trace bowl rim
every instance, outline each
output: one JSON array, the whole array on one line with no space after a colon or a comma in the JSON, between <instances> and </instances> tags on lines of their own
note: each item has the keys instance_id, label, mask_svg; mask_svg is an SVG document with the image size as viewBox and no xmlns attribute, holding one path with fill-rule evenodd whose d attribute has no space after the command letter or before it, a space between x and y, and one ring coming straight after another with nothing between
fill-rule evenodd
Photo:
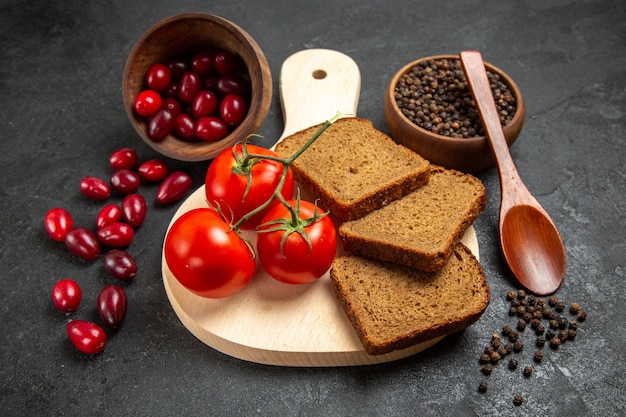
<instances>
[{"instance_id":1,"label":"bowl rim","mask_svg":"<svg viewBox=\"0 0 626 417\"><path fill-rule=\"evenodd\" d=\"M394 75L388 85L387 93L389 101L394 111L406 125L417 131L420 136L428 136L440 140L453 143L475 143L488 141L485 135L465 138L452 137L434 133L419 126L407 118L402 112L398 106L395 97L395 88L401 76L408 72L411 68L425 61L441 59L456 60L460 60L460 55L448 54L439 54L420 58L405 65L398 71ZM486 68L492 72L497 72L511 90L516 100L516 111L512 119L503 128L505 136L507 136L507 132L524 121L525 111L520 110L524 105L522 94L518 86L510 76L504 71L488 62L484 62Z\"/></svg>"},{"instance_id":2,"label":"bowl rim","mask_svg":"<svg viewBox=\"0 0 626 417\"><path fill-rule=\"evenodd\" d=\"M225 18L214 14L202 12L183 12L166 17L158 21L145 30L135 42L129 52L124 66L122 78L122 95L124 107L130 123L138 136L147 144L158 152L170 158L185 161L202 161L211 159L243 138L242 128L251 125L255 131L261 126L269 111L271 105L273 90L271 70L265 54L254 38L240 26ZM127 93L130 87L129 82L133 60L142 49L145 42L149 40L169 25L176 24L189 19L199 21L204 21L224 27L229 32L233 34L237 41L254 51L255 59L253 68L247 65L248 74L253 82L252 72L258 74L260 82L258 88L261 94L255 94L250 98L248 113L240 125L236 127L223 139L213 142L204 141L188 142L177 139L173 146L168 146L172 141L171 134L163 141L154 141L146 136L147 120L141 120L134 112L134 98ZM180 149L192 149L188 152L179 152ZM251 130L250 134L257 133Z\"/></svg>"}]
</instances>

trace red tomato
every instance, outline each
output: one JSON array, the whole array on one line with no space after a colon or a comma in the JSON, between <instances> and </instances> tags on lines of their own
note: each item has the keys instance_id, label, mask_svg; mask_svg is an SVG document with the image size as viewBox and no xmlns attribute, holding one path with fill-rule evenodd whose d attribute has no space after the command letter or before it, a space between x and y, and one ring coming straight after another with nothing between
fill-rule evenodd
<instances>
[{"instance_id":1,"label":"red tomato","mask_svg":"<svg viewBox=\"0 0 626 417\"><path fill-rule=\"evenodd\" d=\"M106 342L106 332L99 326L94 323L82 320L72 320L67 324L66 329L69 338L73 345L80 351L86 354L96 354L101 352L105 348Z\"/></svg>"},{"instance_id":2,"label":"red tomato","mask_svg":"<svg viewBox=\"0 0 626 417\"><path fill-rule=\"evenodd\" d=\"M314 218L315 205L307 201L300 201L299 216L304 222L300 222L299 226L293 227L291 212L281 203L271 209L264 218L259 230L257 242L257 250L260 262L267 273L277 280L291 284L299 284L312 282L323 276L330 267L335 257L337 245L335 227L329 216L318 218L310 224L305 220ZM287 230L268 231L272 226L264 223L284 219ZM310 246L301 233L306 233L311 242ZM297 207L297 201L288 201L292 207ZM284 242L281 249L281 242L285 233L289 233ZM317 207L318 215L324 212L321 208Z\"/></svg>"},{"instance_id":3,"label":"red tomato","mask_svg":"<svg viewBox=\"0 0 626 417\"><path fill-rule=\"evenodd\" d=\"M220 298L229 296L244 288L253 276L256 264L254 254L246 242L222 218L213 208L198 208L185 213L173 223L165 238L164 247L164 254L168 267L179 282L193 293L206 298Z\"/></svg>"},{"instance_id":4,"label":"red tomato","mask_svg":"<svg viewBox=\"0 0 626 417\"><path fill-rule=\"evenodd\" d=\"M44 219L44 225L47 233L52 239L58 242L64 242L67 235L73 228L73 221L72 217L68 211L60 207L56 207L47 212Z\"/></svg>"},{"instance_id":5,"label":"red tomato","mask_svg":"<svg viewBox=\"0 0 626 417\"><path fill-rule=\"evenodd\" d=\"M232 148L226 149L217 156L208 168L205 180L205 192L208 203L213 206L219 204L224 214L229 218L231 211L233 216L232 222L236 223L244 216L270 199L279 183L283 172L283 165L277 161L262 160L252 165L243 166L242 144L237 144L234 153ZM294 191L294 181L291 169L289 169L281 192L285 199L292 199ZM254 229L273 205L280 202L274 201L269 207L252 217L242 225L242 229ZM255 145L246 144L248 154L256 154L278 156L275 152ZM251 181L248 188L249 177Z\"/></svg>"}]
</instances>

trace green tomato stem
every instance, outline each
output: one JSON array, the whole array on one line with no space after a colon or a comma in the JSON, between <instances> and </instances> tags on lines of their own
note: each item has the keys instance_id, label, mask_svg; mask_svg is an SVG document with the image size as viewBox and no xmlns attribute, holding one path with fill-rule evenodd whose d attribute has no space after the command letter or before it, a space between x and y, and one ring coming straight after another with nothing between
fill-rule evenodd
<instances>
[{"instance_id":1,"label":"green tomato stem","mask_svg":"<svg viewBox=\"0 0 626 417\"><path fill-rule=\"evenodd\" d=\"M287 177L288 170L291 164L319 138L326 129L341 117L342 112L337 112L333 117L325 121L318 131L297 151L291 156L287 158L277 157L270 155L265 155L248 153L245 140L242 145L242 157L239 166L248 168L248 184L244 196L249 189L251 182L251 167L256 163L262 160L270 160L278 162L283 165L283 171L279 182L272 195L267 201L245 215L231 227L237 232L246 221L269 206L276 197L292 214L292 222L295 224L299 222L299 211L290 206L282 195L281 192ZM298 201L299 199L299 191L298 193Z\"/></svg>"}]
</instances>

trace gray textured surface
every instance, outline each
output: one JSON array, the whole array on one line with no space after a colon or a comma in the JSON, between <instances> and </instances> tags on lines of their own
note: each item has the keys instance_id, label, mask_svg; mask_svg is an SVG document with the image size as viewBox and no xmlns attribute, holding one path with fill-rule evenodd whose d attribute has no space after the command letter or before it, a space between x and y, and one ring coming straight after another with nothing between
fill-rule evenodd
<instances>
[{"instance_id":1,"label":"gray textured surface","mask_svg":"<svg viewBox=\"0 0 626 417\"><path fill-rule=\"evenodd\" d=\"M618 416L626 414L625 316L626 206L626 6L622 0L592 1L319 1L312 2L244 1L222 2L178 1L20 2L0 1L0 264L1 278L0 408L4 415L474 415ZM201 344L179 322L167 300L160 278L160 251L165 228L175 208L152 207L130 250L139 262L140 274L128 288L129 310L123 327L111 337L106 352L91 359L76 353L65 338L65 317L54 311L48 295L54 281L69 276L82 283L85 301L76 316L94 319L91 303L107 279L99 264L79 261L45 236L41 221L46 211L55 206L68 207L79 224L90 225L100 204L85 202L78 192L78 181L85 175L108 176L107 155L119 146L134 145L142 159L158 156L135 136L122 107L121 77L126 55L140 34L161 18L183 11L206 11L226 17L245 28L264 49L272 69L275 85L272 109L260 132L270 146L283 129L276 81L281 63L292 53L310 47L333 48L352 56L362 71L362 88L358 113L386 132L381 97L394 71L417 57L479 48L485 60L505 70L517 81L527 102L527 122L512 152L523 179L554 219L564 237L568 258L566 279L556 295L567 301L579 301L589 313L576 341L556 351L544 348L547 356L529 380L501 365L487 378L480 373L477 358L493 333L509 322L504 294L517 286L505 267L496 242L500 186L495 169L481 174L489 195L487 210L476 223L482 260L494 296L480 322L415 357L379 366L321 369L300 369L263 366L230 358ZM172 167L186 169L200 186L207 163L186 164L168 160ZM531 363L530 337L519 363ZM477 393L478 382L484 379L491 385L486 395ZM519 393L527 399L521 407L512 406L513 395ZM156 192L156 187L145 187L141 190L149 200Z\"/></svg>"}]
</instances>

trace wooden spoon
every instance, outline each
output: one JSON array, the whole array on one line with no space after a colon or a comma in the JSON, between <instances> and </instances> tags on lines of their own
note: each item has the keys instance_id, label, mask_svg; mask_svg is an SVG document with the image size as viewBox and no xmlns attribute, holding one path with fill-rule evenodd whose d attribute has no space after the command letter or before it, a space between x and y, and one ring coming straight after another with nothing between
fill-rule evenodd
<instances>
[{"instance_id":1,"label":"wooden spoon","mask_svg":"<svg viewBox=\"0 0 626 417\"><path fill-rule=\"evenodd\" d=\"M565 249L558 231L550 217L528 190L520 178L506 144L481 55L479 51L463 51L460 55L463 68L474 100L498 167L501 184L501 204L499 224L501 246L506 260L514 275L524 287L539 295L551 294L558 289L564 277L566 261Z\"/></svg>"}]
</instances>

